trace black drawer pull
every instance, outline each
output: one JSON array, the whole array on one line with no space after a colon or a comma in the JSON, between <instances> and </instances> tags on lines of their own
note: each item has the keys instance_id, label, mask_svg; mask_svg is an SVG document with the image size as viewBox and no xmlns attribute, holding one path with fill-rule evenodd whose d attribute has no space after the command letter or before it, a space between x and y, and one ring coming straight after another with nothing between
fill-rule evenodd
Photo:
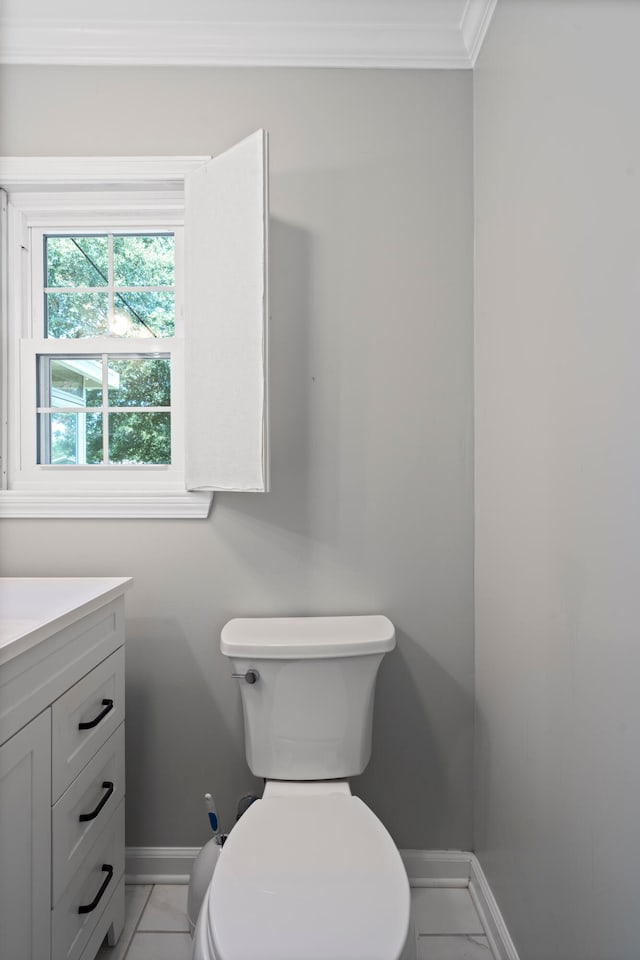
<instances>
[{"instance_id":1,"label":"black drawer pull","mask_svg":"<svg viewBox=\"0 0 640 960\"><path fill-rule=\"evenodd\" d=\"M80 905L78 908L78 914L86 914L92 912L98 905L112 878L114 870L112 865L108 864L102 864L101 870L107 873L106 877L92 902L86 905Z\"/></svg>"},{"instance_id":2,"label":"black drawer pull","mask_svg":"<svg viewBox=\"0 0 640 960\"><path fill-rule=\"evenodd\" d=\"M91 721L85 722L81 722L77 725L79 730L84 730L94 728L113 708L114 704L114 700L105 698L101 701L104 708L97 717L96 717Z\"/></svg>"},{"instance_id":3,"label":"black drawer pull","mask_svg":"<svg viewBox=\"0 0 640 960\"><path fill-rule=\"evenodd\" d=\"M114 783L109 781L104 781L102 784L102 788L106 790L106 791L96 807L91 813L79 815L79 822L91 821L97 817L113 792L114 790Z\"/></svg>"}]
</instances>

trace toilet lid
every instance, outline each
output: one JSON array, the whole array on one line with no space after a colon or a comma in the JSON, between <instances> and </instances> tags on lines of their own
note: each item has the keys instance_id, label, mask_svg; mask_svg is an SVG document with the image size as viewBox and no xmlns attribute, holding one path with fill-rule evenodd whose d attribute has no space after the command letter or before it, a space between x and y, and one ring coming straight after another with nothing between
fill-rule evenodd
<instances>
[{"instance_id":1,"label":"toilet lid","mask_svg":"<svg viewBox=\"0 0 640 960\"><path fill-rule=\"evenodd\" d=\"M360 799L349 795L328 795L297 798L286 797L266 798L254 803L231 833L221 853L210 888L208 901L210 932L217 960L396 960L401 956L409 924L410 896L407 876L398 852L384 826Z\"/></svg>"}]
</instances>

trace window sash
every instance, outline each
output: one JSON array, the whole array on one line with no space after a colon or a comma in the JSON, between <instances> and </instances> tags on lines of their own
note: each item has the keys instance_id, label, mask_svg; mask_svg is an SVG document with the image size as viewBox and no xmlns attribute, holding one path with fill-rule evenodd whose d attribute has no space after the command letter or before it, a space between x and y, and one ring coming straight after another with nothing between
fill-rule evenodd
<instances>
[{"instance_id":1,"label":"window sash","mask_svg":"<svg viewBox=\"0 0 640 960\"><path fill-rule=\"evenodd\" d=\"M13 411L13 420L10 481L13 489L29 489L38 485L46 472L48 486L70 489L80 488L95 489L95 479L88 480L85 472L104 473L106 486L120 484L126 474L128 485L146 486L149 470L161 475L163 485L184 490L184 353L182 337L183 325L183 226L174 222L139 222L132 217L128 223L111 224L109 216L103 216L100 220L82 224L78 229L73 224L53 221L44 226L38 225L36 216L32 224L14 222L14 235L21 229L24 275L30 275L30 282L22 285L22 337L17 340L15 358L20 370L19 382L14 383L10 407ZM161 353L170 358L172 391L171 414L171 464L76 464L70 465L38 463L37 418L37 369L39 356L72 356L85 354L108 355L112 356L136 354L145 359ZM110 234L114 233L135 235L169 232L173 234L175 255L174 286L169 288L175 292L175 337L121 337L113 336L73 338L44 337L44 312L45 274L44 239L47 235L64 234L83 235ZM62 288L51 288L52 292L63 292ZM80 292L82 288L70 288L70 292ZM111 289L105 285L100 292ZM156 412L146 406L145 411Z\"/></svg>"},{"instance_id":2,"label":"window sash","mask_svg":"<svg viewBox=\"0 0 640 960\"><path fill-rule=\"evenodd\" d=\"M53 224L45 226L31 225L29 229L30 268L31 278L27 337L41 337L45 330L44 300L46 294L69 294L98 293L107 294L109 301L109 312L113 311L115 295L129 293L162 292L174 292L175 298L174 336L183 337L183 255L184 231L182 225L170 224L165 225L129 222L126 226L109 224L109 218L88 225L84 224L76 229L67 223ZM68 235L80 236L161 234L170 232L174 237L174 285L124 286L113 284L113 260L112 241L109 242L110 282L100 286L70 287L49 287L45 285L46 276L45 271L44 242L45 236ZM164 341L169 338L155 337L151 340Z\"/></svg>"},{"instance_id":3,"label":"window sash","mask_svg":"<svg viewBox=\"0 0 640 960\"><path fill-rule=\"evenodd\" d=\"M46 472L48 485L68 490L86 487L87 482L86 472L103 473L106 486L122 483L125 477L128 485L146 483L145 476L150 470L162 475L163 483L168 487L184 488L184 402L181 390L175 389L175 384L184 382L184 344L180 338L166 338L150 343L147 338L128 338L97 337L78 339L23 338L20 342L20 378L22 385L22 401L20 409L20 426L18 438L19 477L15 489L34 487ZM38 440L37 419L39 412L84 413L170 412L171 416L171 464L56 464L38 463ZM122 407L106 404L100 407L82 408L47 407L36 404L37 392L38 364L41 357L85 356L89 355L128 358L135 355L145 360L160 356L169 359L172 387L171 406ZM95 481L91 480L91 488L95 488Z\"/></svg>"},{"instance_id":4,"label":"window sash","mask_svg":"<svg viewBox=\"0 0 640 960\"><path fill-rule=\"evenodd\" d=\"M155 353L152 358L147 354L102 353L82 356L82 360L95 362L99 368L93 372L99 375L101 386L101 404L86 405L73 396L63 397L63 403L54 403L51 364L59 354L36 354L36 379L38 396L36 410L38 445L37 461L39 465L74 466L85 465L86 445L80 458L81 443L76 441L76 459L71 464L57 464L53 462L53 436L51 415L68 416L80 415L75 421L76 433L81 433L86 442L86 416L100 417L102 432L102 458L97 467L119 462L111 459L111 415L146 414L166 413L171 416L173 411L170 403L165 405L156 404L125 405L110 401L112 386L109 379L109 363L119 358L129 361L170 360L167 353ZM74 355L67 352L63 355L63 360L71 360ZM145 464L141 461L126 465L136 467ZM171 449L171 463L175 455ZM49 402L43 402L42 397L46 397ZM164 465L164 460L155 462ZM86 376L86 371L79 375ZM169 365L169 378L171 373Z\"/></svg>"}]
</instances>

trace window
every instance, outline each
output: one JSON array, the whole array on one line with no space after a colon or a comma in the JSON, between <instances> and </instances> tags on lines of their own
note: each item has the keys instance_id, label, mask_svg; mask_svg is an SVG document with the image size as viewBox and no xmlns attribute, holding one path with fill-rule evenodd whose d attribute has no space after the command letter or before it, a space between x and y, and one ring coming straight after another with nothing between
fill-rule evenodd
<instances>
[{"instance_id":1,"label":"window","mask_svg":"<svg viewBox=\"0 0 640 960\"><path fill-rule=\"evenodd\" d=\"M0 159L0 182L3 186L2 247L3 423L0 516L207 516L213 490L263 490L267 488L266 421L266 140L262 130L217 158Z\"/></svg>"},{"instance_id":2,"label":"window","mask_svg":"<svg viewBox=\"0 0 640 960\"><path fill-rule=\"evenodd\" d=\"M176 333L176 247L182 245L174 232L95 232L35 231L31 244L33 289L32 304L33 327L47 340L82 340L83 353L36 353L37 401L37 463L73 465L168 465L172 463L171 410L171 342ZM116 342L110 351L93 355L90 351L94 338L112 337ZM141 341L133 352L113 352L132 340ZM65 350L66 344L55 344Z\"/></svg>"}]
</instances>

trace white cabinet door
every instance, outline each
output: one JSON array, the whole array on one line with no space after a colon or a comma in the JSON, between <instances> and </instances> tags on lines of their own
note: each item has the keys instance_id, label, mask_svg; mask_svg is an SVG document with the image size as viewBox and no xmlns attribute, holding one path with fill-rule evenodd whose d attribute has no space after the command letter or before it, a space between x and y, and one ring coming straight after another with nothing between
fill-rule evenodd
<instances>
[{"instance_id":1,"label":"white cabinet door","mask_svg":"<svg viewBox=\"0 0 640 960\"><path fill-rule=\"evenodd\" d=\"M50 710L47 709L0 747L0 957L24 960L50 960L50 914L51 786L51 731Z\"/></svg>"}]
</instances>

